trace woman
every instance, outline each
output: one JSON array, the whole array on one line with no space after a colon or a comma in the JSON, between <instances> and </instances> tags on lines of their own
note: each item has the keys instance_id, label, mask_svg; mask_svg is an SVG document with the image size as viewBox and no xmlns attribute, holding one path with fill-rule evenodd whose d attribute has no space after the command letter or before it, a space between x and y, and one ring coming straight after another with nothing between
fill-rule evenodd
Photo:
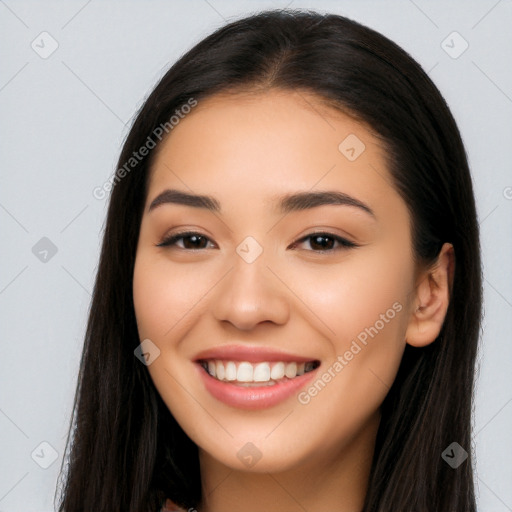
<instances>
[{"instance_id":1,"label":"woman","mask_svg":"<svg viewBox=\"0 0 512 512\"><path fill-rule=\"evenodd\" d=\"M478 229L471 179L460 133L441 94L416 62L394 43L372 30L341 16L295 11L268 11L228 24L197 44L168 71L143 105L124 144L115 175L78 382L69 463L59 511L150 511L184 509L212 512L222 510L475 511L471 448L471 405L481 309L481 274Z\"/></svg>"}]
</instances>

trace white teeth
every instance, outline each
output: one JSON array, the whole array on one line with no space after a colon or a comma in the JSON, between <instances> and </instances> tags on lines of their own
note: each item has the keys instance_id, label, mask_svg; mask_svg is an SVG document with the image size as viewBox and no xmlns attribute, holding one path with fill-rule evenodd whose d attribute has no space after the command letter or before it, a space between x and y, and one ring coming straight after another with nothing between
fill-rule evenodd
<instances>
[{"instance_id":1,"label":"white teeth","mask_svg":"<svg viewBox=\"0 0 512 512\"><path fill-rule=\"evenodd\" d=\"M253 377L253 381L258 382L266 382L270 380L270 373L271 375L270 367L269 363L260 363L255 366L254 369Z\"/></svg>"},{"instance_id":2,"label":"white teeth","mask_svg":"<svg viewBox=\"0 0 512 512\"><path fill-rule=\"evenodd\" d=\"M253 383L262 383L262 385L272 385L279 380L285 378L291 379L304 374L316 368L318 363L311 361L306 363L286 362L265 362L255 363L214 360L209 360L202 363L204 367L210 375L218 380L225 381L235 381L241 385L245 385L249 386Z\"/></svg>"},{"instance_id":3,"label":"white teeth","mask_svg":"<svg viewBox=\"0 0 512 512\"><path fill-rule=\"evenodd\" d=\"M272 369L271 372L271 377L273 380L277 380L283 378L285 374L285 364L281 362L275 364Z\"/></svg>"},{"instance_id":4,"label":"white teeth","mask_svg":"<svg viewBox=\"0 0 512 512\"><path fill-rule=\"evenodd\" d=\"M292 362L287 364L285 370L285 374L288 378L292 378L296 376L297 374L297 364L294 362Z\"/></svg>"},{"instance_id":5,"label":"white teeth","mask_svg":"<svg viewBox=\"0 0 512 512\"><path fill-rule=\"evenodd\" d=\"M236 363L229 361L225 367L225 379L229 381L233 381L236 380L237 376L237 369L235 364Z\"/></svg>"},{"instance_id":6,"label":"white teeth","mask_svg":"<svg viewBox=\"0 0 512 512\"><path fill-rule=\"evenodd\" d=\"M237 380L241 382L249 382L253 381L253 368L251 364L246 362L243 362L239 364L237 374Z\"/></svg>"},{"instance_id":7,"label":"white teeth","mask_svg":"<svg viewBox=\"0 0 512 512\"><path fill-rule=\"evenodd\" d=\"M216 376L216 378L220 380L224 380L225 376L225 368L222 362L221 361L217 361L216 364L216 374L212 376Z\"/></svg>"}]
</instances>

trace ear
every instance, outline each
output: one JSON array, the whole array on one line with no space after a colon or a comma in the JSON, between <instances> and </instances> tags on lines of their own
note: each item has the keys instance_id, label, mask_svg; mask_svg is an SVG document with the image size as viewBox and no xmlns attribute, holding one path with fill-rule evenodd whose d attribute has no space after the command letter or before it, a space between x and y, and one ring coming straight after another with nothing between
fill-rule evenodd
<instances>
[{"instance_id":1,"label":"ear","mask_svg":"<svg viewBox=\"0 0 512 512\"><path fill-rule=\"evenodd\" d=\"M452 288L455 265L455 256L453 246L448 243L444 243L434 265L421 273L418 278L414 297L412 301L412 308L411 315L406 332L406 342L410 345L417 347L423 347L435 341L442 328L448 307Z\"/></svg>"}]
</instances>

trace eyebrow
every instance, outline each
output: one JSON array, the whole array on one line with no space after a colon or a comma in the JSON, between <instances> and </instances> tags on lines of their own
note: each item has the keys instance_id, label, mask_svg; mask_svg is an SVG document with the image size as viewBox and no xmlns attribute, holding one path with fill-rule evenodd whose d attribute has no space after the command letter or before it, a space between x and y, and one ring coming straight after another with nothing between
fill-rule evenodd
<instances>
[{"instance_id":1,"label":"eyebrow","mask_svg":"<svg viewBox=\"0 0 512 512\"><path fill-rule=\"evenodd\" d=\"M371 208L363 202L345 193L337 191L321 191L311 192L299 192L275 196L271 199L278 203L278 212L285 214L296 211L300 211L324 205L338 205L356 207L375 218L375 214ZM151 203L148 209L149 212L162 205L167 204L176 204L205 209L212 212L217 213L221 213L221 207L220 202L213 197L206 195L198 195L174 189L166 189L155 198Z\"/></svg>"}]
</instances>

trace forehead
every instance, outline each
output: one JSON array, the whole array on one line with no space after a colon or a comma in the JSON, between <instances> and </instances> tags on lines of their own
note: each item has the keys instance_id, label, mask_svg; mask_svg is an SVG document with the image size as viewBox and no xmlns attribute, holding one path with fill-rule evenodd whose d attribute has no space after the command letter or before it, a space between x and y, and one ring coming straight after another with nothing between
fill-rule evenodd
<instances>
[{"instance_id":1,"label":"forehead","mask_svg":"<svg viewBox=\"0 0 512 512\"><path fill-rule=\"evenodd\" d=\"M386 164L385 152L378 138L369 127L350 116L325 104L318 96L302 91L273 90L255 93L221 94L203 100L188 114L183 117L161 144L151 170L148 200L153 192L174 184L197 191L225 196L226 201L233 200L238 196L248 203L261 201L287 191L308 190L315 188L337 188L347 192L382 195L383 188L392 188Z\"/></svg>"},{"instance_id":2,"label":"forehead","mask_svg":"<svg viewBox=\"0 0 512 512\"><path fill-rule=\"evenodd\" d=\"M185 137L190 144L190 132L194 131L197 144L210 141L216 137L220 138L229 133L229 138L215 141L216 146L233 148L239 140L244 139L244 150L249 150L251 137L254 137L253 146L263 143L286 150L285 142L309 142L301 153L303 154L313 146L319 149L338 149L338 143L343 134L357 133L369 143L379 146L381 141L368 124L358 119L356 115L339 106L335 108L333 103L308 91L273 89L267 91L229 92L220 93L199 101L197 105L185 115L173 116L175 125L167 138L159 148L160 153L170 146L174 152ZM299 148L295 147L294 152L299 153Z\"/></svg>"}]
</instances>

